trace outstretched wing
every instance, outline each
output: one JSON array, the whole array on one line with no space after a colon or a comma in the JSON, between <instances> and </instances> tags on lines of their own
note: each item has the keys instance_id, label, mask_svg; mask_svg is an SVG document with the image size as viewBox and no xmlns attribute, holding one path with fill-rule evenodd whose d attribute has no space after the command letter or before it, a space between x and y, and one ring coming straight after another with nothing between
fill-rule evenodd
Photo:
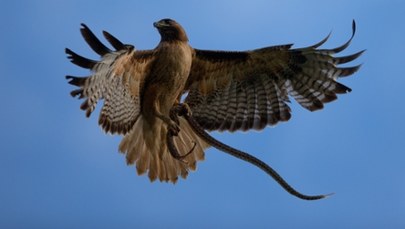
<instances>
[{"instance_id":1,"label":"outstretched wing","mask_svg":"<svg viewBox=\"0 0 405 229\"><path fill-rule=\"evenodd\" d=\"M80 108L85 111L88 118L94 110L99 100L104 98L104 103L99 118L99 123L106 132L124 134L130 130L140 114L140 95L143 82L147 73L146 70L153 57L152 51L135 51L134 46L124 44L116 38L107 32L103 31L104 36L116 50L112 51L99 41L97 38L86 25L82 24L81 32L85 40L94 51L102 57L100 61L90 60L75 53L69 49L65 50L71 62L81 67L92 70L92 74L87 77L66 76L70 84L79 87L71 92L72 97L78 96L81 99L85 99Z\"/></svg>"},{"instance_id":2,"label":"outstretched wing","mask_svg":"<svg viewBox=\"0 0 405 229\"><path fill-rule=\"evenodd\" d=\"M291 44L264 48L251 51L241 52L208 51L196 49L190 76L186 85L187 96L185 101L190 106L194 119L204 128L208 130L230 131L256 129L262 129L267 125L274 125L280 121L286 121L290 119L289 96L293 97L300 105L311 111L322 109L324 103L331 102L337 98L336 94L351 92L351 89L336 81L340 77L349 76L358 70L361 65L350 67L339 67L340 64L348 63L360 56L363 51L351 55L340 57L333 56L348 47L355 33L355 24L353 20L352 37L342 46L332 49L317 49L328 40L329 36L320 42L310 47L295 49L291 49Z\"/></svg>"}]
</instances>

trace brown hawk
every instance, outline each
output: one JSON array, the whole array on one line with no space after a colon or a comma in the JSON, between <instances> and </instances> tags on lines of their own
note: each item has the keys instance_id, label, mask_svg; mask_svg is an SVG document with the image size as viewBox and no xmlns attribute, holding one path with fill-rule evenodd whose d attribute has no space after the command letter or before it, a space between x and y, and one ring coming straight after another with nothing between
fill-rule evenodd
<instances>
[{"instance_id":1,"label":"brown hawk","mask_svg":"<svg viewBox=\"0 0 405 229\"><path fill-rule=\"evenodd\" d=\"M333 56L348 47L355 32L354 20L352 37L342 46L332 49L318 49L330 36L315 45L303 48L292 49L292 44L281 45L240 52L200 50L191 47L184 29L172 19L163 19L153 24L161 34L161 41L154 50L137 50L131 45L125 44L104 30L103 35L115 50L111 50L100 42L87 26L82 24L81 33L91 48L102 57L97 61L85 58L68 49L65 50L71 62L81 67L91 70L91 75L87 77L66 76L70 84L79 87L70 94L85 99L80 108L86 111L86 116L90 116L99 100L104 100L98 122L107 133L124 135L118 150L126 155L127 164L136 164L138 174L148 173L150 180L155 180L176 182L179 176L186 178L189 170L195 170L197 161L204 159L204 148L216 144L202 129L210 131L246 131L252 129L258 130L290 119L289 96L293 98L306 109L313 111L323 108L323 104L335 100L338 94L350 92L351 89L338 82L337 78L351 75L358 70L360 66L348 67L339 67L340 64L348 63L360 56L363 51L351 55L340 57ZM188 93L183 103L189 107L183 116L173 111L180 102L181 96Z\"/></svg>"}]
</instances>

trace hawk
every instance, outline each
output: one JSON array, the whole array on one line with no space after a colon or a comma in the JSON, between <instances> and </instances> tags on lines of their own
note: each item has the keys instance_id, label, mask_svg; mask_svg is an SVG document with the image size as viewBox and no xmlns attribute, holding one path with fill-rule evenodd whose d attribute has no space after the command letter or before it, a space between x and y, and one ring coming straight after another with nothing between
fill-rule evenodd
<instances>
[{"instance_id":1,"label":"hawk","mask_svg":"<svg viewBox=\"0 0 405 229\"><path fill-rule=\"evenodd\" d=\"M179 177L186 178L190 170L195 170L197 161L204 160L204 150L210 146L214 146L235 156L254 164L271 175L290 193L304 199L320 199L327 195L307 196L296 192L269 166L255 157L232 148L214 139L204 131L235 131L260 130L269 125L274 125L281 121L288 121L291 116L289 96L293 98L302 106L311 111L322 109L325 103L335 100L338 94L350 92L350 88L338 82L337 78L351 75L359 69L360 65L349 67L338 66L352 61L361 55L363 51L348 56L336 57L334 56L348 47L355 33L355 24L353 20L352 37L342 46L332 49L319 49L326 42L329 36L318 43L309 47L293 49L291 44L267 47L246 51L216 51L196 49L189 45L186 33L182 26L172 19L163 19L152 24L160 32L161 39L157 47L151 50L136 50L134 46L123 43L108 32L103 31L104 36L114 49L114 51L102 44L86 25L82 24L81 33L85 40L94 51L101 56L101 60L97 61L85 58L66 48L66 52L72 63L92 71L89 77L66 76L70 84L79 87L70 94L84 100L80 107L88 118L94 110L99 100L104 100L99 117L99 124L107 133L124 135L118 150L126 155L127 164L136 164L137 174L143 174L147 172L150 179L176 183ZM184 102L181 95L186 95Z\"/></svg>"}]
</instances>

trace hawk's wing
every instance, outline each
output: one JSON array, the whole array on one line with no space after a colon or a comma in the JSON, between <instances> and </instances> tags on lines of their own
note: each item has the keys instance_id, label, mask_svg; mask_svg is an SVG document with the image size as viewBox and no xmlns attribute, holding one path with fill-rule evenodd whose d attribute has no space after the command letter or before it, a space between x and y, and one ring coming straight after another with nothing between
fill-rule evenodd
<instances>
[{"instance_id":1,"label":"hawk's wing","mask_svg":"<svg viewBox=\"0 0 405 229\"><path fill-rule=\"evenodd\" d=\"M290 107L285 103L289 102L288 94L305 108L312 111L323 108L323 104L335 100L338 94L349 92L351 89L335 81L340 77L348 76L357 71L360 65L352 67L339 67L340 64L348 63L361 55L363 51L351 55L340 57L333 56L348 47L355 33L355 24L353 20L353 30L352 37L342 46L332 49L317 49L327 40L329 36L317 44L305 48L291 49L291 45L274 46L245 52L232 52L195 50L191 73L185 88L188 93L185 101L190 106L194 118L204 129L211 130L230 131L256 129L262 129L267 125L273 125L280 121L287 121L290 117Z\"/></svg>"},{"instance_id":2,"label":"hawk's wing","mask_svg":"<svg viewBox=\"0 0 405 229\"><path fill-rule=\"evenodd\" d=\"M85 58L68 49L66 51L72 63L84 68L92 69L92 75L87 77L82 77L66 76L70 83L80 88L71 92L71 96L78 96L85 99L80 108L86 111L86 116L89 116L95 109L98 100L104 99L104 103L99 118L99 123L105 131L113 133L125 134L130 130L140 114L140 95L143 82L147 72L147 67L153 57L153 51L135 51L133 46L124 44L107 32L103 32L104 36L116 50L112 51L101 43L86 25L82 24L81 32L86 41L92 49L102 57L100 61L96 61Z\"/></svg>"}]
</instances>

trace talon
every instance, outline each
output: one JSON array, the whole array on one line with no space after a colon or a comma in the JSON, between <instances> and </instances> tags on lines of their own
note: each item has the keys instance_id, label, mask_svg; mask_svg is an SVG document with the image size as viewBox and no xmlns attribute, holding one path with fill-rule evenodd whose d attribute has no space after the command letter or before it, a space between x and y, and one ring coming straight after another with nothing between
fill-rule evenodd
<instances>
[{"instance_id":1,"label":"talon","mask_svg":"<svg viewBox=\"0 0 405 229\"><path fill-rule=\"evenodd\" d=\"M179 124L172 120L170 120L170 123L168 125L168 132L170 132L171 136L177 136L180 131L180 127Z\"/></svg>"},{"instance_id":2,"label":"talon","mask_svg":"<svg viewBox=\"0 0 405 229\"><path fill-rule=\"evenodd\" d=\"M174 106L171 108L169 116L170 118L167 123L168 127L167 138L167 146L170 153L174 158L184 163L188 163L185 159L186 157L192 153L195 148L197 144L194 140L194 146L184 155L180 155L174 143L173 138L174 136L178 136L178 134L180 131L180 127L179 116L183 116L190 117L191 115L191 110L187 104L183 103L182 104L178 104Z\"/></svg>"},{"instance_id":3,"label":"talon","mask_svg":"<svg viewBox=\"0 0 405 229\"><path fill-rule=\"evenodd\" d=\"M173 134L171 131L168 131L166 136L167 144L168 149L173 158L174 158L184 163L188 164L188 161L184 159L187 156L191 153L191 151L187 154L183 156L179 154L179 153L174 143L173 138L174 135ZM195 147L191 148L194 149L194 148Z\"/></svg>"},{"instance_id":4,"label":"talon","mask_svg":"<svg viewBox=\"0 0 405 229\"><path fill-rule=\"evenodd\" d=\"M178 111L177 107L173 107L170 111L169 115L170 119L176 123L177 125L181 125L180 124L178 116Z\"/></svg>"},{"instance_id":5,"label":"talon","mask_svg":"<svg viewBox=\"0 0 405 229\"><path fill-rule=\"evenodd\" d=\"M178 107L179 111L178 112L179 116L186 116L188 117L192 115L192 113L191 109L188 104L184 103L180 104L179 105L179 109Z\"/></svg>"}]
</instances>

